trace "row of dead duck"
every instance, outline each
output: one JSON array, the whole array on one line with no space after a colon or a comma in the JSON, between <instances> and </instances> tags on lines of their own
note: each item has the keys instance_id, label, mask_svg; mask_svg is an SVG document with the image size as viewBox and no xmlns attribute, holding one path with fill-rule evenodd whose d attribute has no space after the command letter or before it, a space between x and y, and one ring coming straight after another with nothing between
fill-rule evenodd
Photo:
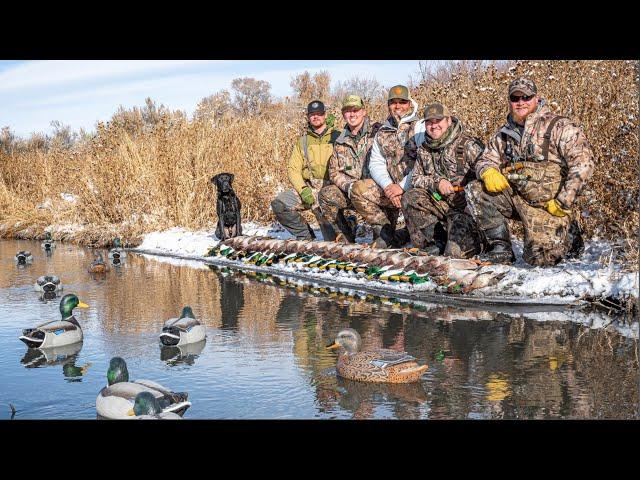
<instances>
[{"instance_id":1,"label":"row of dead duck","mask_svg":"<svg viewBox=\"0 0 640 480\"><path fill-rule=\"evenodd\" d=\"M96 399L97 418L122 419L180 419L191 405L187 392L175 392L155 382L148 380L129 381L129 375L125 360L116 356L111 359L107 375L107 385L99 393ZM340 331L332 344L325 348L329 350L340 348L336 370L339 376L352 380L374 383L406 383L417 382L429 366L416 363L415 358L405 352L385 349L361 351L362 339L356 330L348 328ZM61 319L46 322L30 329L25 329L19 338L31 349L44 350L58 348L69 348L82 343L83 337L82 327L73 314L73 309L90 307L73 294L66 294L60 301ZM169 319L164 325L159 337L160 343L164 346L204 345L206 337L204 326L196 319L190 306L185 306L180 317ZM63 289L59 277L47 275L37 279L36 289L54 295ZM109 258L120 264L126 256L117 239L109 253ZM31 264L33 257L27 250L16 253L16 261L21 265ZM104 263L101 254L97 254L89 269L89 273L103 273L108 269L95 268ZM51 255L56 243L49 237L42 242L42 248ZM76 368L81 376L88 368L90 364Z\"/></svg>"}]
</instances>

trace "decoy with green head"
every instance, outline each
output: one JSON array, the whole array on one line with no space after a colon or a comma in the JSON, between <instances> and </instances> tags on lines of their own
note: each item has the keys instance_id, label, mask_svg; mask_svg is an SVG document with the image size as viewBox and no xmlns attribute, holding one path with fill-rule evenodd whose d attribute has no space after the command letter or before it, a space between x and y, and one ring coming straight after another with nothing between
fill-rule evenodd
<instances>
[{"instance_id":1,"label":"decoy with green head","mask_svg":"<svg viewBox=\"0 0 640 480\"><path fill-rule=\"evenodd\" d=\"M127 255L126 251L122 247L120 238L115 238L112 249L110 249L108 256L114 265L119 265Z\"/></svg>"},{"instance_id":2,"label":"decoy with green head","mask_svg":"<svg viewBox=\"0 0 640 480\"><path fill-rule=\"evenodd\" d=\"M340 348L341 352L339 355L336 369L339 376L352 380L367 382L394 383L406 383L418 381L428 366L417 364L414 357L404 352L386 349L360 350L362 343L361 337L357 331L351 328L346 328L339 332L334 343L325 348L330 349Z\"/></svg>"},{"instance_id":3,"label":"decoy with green head","mask_svg":"<svg viewBox=\"0 0 640 480\"><path fill-rule=\"evenodd\" d=\"M42 249L49 253L55 248L56 244L55 243L55 239L54 241L51 234L49 231L45 232L45 237L41 244Z\"/></svg>"},{"instance_id":4,"label":"decoy with green head","mask_svg":"<svg viewBox=\"0 0 640 480\"><path fill-rule=\"evenodd\" d=\"M136 418L129 414L134 407L136 396L142 392L148 392L157 400L162 412L167 413L172 413L182 416L191 405L188 400L188 392L174 392L159 384L150 380L142 380L130 381L126 361L120 357L113 357L110 362L107 374L108 385L101 390L96 399L96 409L99 416L103 418L114 419L127 419Z\"/></svg>"},{"instance_id":5,"label":"decoy with green head","mask_svg":"<svg viewBox=\"0 0 640 480\"><path fill-rule=\"evenodd\" d=\"M67 294L60 300L60 307L61 319L47 322L37 326L38 327L23 330L23 335L18 338L31 348L40 348L57 347L71 344L82 341L83 337L82 329L79 323L73 314L73 309L77 307L82 308L88 308L88 305L80 301L78 297L74 294Z\"/></svg>"},{"instance_id":6,"label":"decoy with green head","mask_svg":"<svg viewBox=\"0 0 640 480\"><path fill-rule=\"evenodd\" d=\"M190 306L185 306L179 318L173 318L166 321L160 335L160 342L166 346L175 346L198 342L205 339L205 328L196 318Z\"/></svg>"},{"instance_id":7,"label":"decoy with green head","mask_svg":"<svg viewBox=\"0 0 640 480\"><path fill-rule=\"evenodd\" d=\"M137 419L170 419L179 420L183 418L181 416L172 412L164 412L161 407L157 399L149 392L144 391L137 394L134 400L133 408L127 412L128 416Z\"/></svg>"}]
</instances>

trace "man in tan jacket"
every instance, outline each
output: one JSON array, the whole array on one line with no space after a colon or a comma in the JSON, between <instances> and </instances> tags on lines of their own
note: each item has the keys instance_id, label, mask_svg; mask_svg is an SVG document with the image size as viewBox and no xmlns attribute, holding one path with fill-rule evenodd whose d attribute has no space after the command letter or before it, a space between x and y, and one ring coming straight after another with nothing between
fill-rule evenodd
<instances>
[{"instance_id":1,"label":"man in tan jacket","mask_svg":"<svg viewBox=\"0 0 640 480\"><path fill-rule=\"evenodd\" d=\"M306 133L299 138L295 145L288 163L288 176L293 188L280 193L271 203L272 209L279 223L298 239L303 240L315 239L314 233L309 225L303 218L300 211L318 207L318 193L323 186L329 184L328 170L327 165L333 151L333 144L339 133L332 126L328 126L325 106L320 100L315 100L307 105L308 128Z\"/></svg>"}]
</instances>

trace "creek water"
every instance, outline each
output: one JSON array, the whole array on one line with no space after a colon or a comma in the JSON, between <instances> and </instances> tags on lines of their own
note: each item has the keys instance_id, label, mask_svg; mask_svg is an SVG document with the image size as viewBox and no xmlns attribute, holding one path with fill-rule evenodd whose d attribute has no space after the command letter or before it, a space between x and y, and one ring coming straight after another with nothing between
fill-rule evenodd
<instances>
[{"instance_id":1,"label":"creek water","mask_svg":"<svg viewBox=\"0 0 640 480\"><path fill-rule=\"evenodd\" d=\"M638 342L619 322L608 322L607 328L592 328L603 320L579 313L505 313L430 305L397 304L390 300L321 293L301 286L292 288L259 276L221 271L200 263L129 253L124 263L103 274L87 273L93 250L61 243L47 256L36 241L2 240L0 246L0 419L12 418L11 404L16 408L14 419L96 419L95 398L105 383L109 360L116 355L125 358L132 379L151 379L175 391L187 391L192 405L184 415L185 419L585 419L626 419L639 417ZM387 348L406 351L430 367L418 383L403 385L388 385L354 382L335 376L336 353L324 349L344 327L355 328L363 338L364 348ZM24 329L59 317L60 297L73 292L91 308L73 310L85 333L83 342L70 348L48 351L30 349L18 339ZM161 347L157 338L165 321L178 315L185 304L191 306L197 318L206 326L206 342L185 347ZM48 273L59 276L65 290L53 300L43 299L33 286L37 278ZM16 265L15 254L21 250L31 250L34 262L25 266Z\"/></svg>"}]
</instances>

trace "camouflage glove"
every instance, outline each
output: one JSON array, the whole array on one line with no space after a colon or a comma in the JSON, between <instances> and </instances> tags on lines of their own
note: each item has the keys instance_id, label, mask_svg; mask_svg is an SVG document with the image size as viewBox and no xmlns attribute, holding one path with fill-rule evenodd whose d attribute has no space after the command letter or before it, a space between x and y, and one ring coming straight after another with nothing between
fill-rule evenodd
<instances>
[{"instance_id":1,"label":"camouflage glove","mask_svg":"<svg viewBox=\"0 0 640 480\"><path fill-rule=\"evenodd\" d=\"M563 209L560 205L555 199L552 199L547 202L545 206L547 211L551 214L558 217L563 217L571 213L570 210Z\"/></svg>"},{"instance_id":2,"label":"camouflage glove","mask_svg":"<svg viewBox=\"0 0 640 480\"><path fill-rule=\"evenodd\" d=\"M314 204L315 200L312 189L309 187L303 187L303 188L300 193L302 200L306 205L311 206Z\"/></svg>"},{"instance_id":3,"label":"camouflage glove","mask_svg":"<svg viewBox=\"0 0 640 480\"><path fill-rule=\"evenodd\" d=\"M492 193L500 192L504 190L509 187L508 180L497 169L493 168L488 168L482 173L481 178L483 181L487 190Z\"/></svg>"}]
</instances>

